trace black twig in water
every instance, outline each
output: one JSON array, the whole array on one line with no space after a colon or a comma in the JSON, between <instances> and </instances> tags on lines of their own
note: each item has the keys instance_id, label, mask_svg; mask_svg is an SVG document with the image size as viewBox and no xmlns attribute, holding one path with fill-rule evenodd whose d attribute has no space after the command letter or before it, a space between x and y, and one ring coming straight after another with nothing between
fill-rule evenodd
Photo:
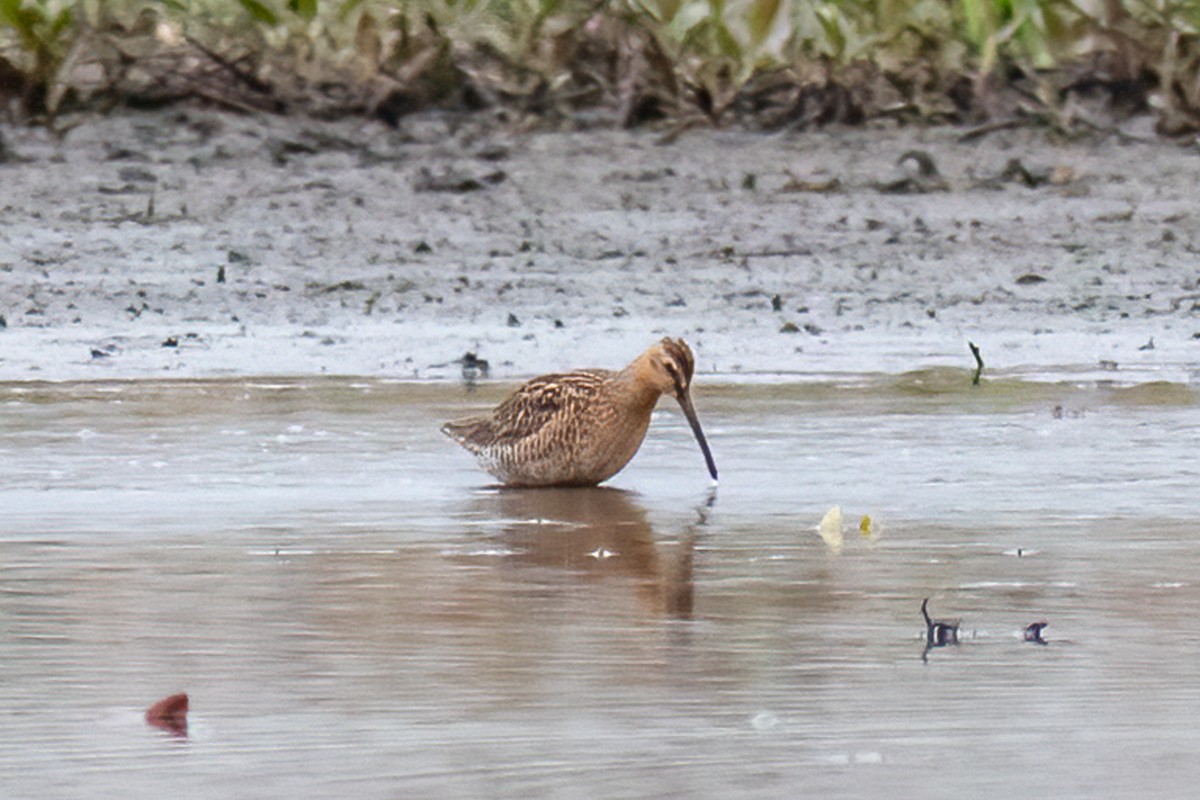
<instances>
[{"instance_id":1,"label":"black twig in water","mask_svg":"<svg viewBox=\"0 0 1200 800\"><path fill-rule=\"evenodd\" d=\"M984 364L979 347L969 340L968 344L971 352L975 359L977 367L973 379L972 384L976 386L980 385L981 375L984 368Z\"/></svg>"}]
</instances>

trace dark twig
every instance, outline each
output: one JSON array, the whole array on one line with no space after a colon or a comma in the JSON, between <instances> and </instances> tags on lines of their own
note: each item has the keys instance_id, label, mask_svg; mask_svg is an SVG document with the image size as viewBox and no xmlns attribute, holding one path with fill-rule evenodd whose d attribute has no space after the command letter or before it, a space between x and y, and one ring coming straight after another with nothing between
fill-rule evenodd
<instances>
[{"instance_id":1,"label":"dark twig","mask_svg":"<svg viewBox=\"0 0 1200 800\"><path fill-rule=\"evenodd\" d=\"M185 36L186 40L194 47L241 83L256 92L269 95L272 93L272 87L249 72L236 63L209 48L191 36Z\"/></svg>"},{"instance_id":2,"label":"dark twig","mask_svg":"<svg viewBox=\"0 0 1200 800\"><path fill-rule=\"evenodd\" d=\"M922 660L927 662L929 653L932 649L959 644L959 632L960 622L956 620L940 620L931 618L927 610L928 598L924 598L921 607L921 613L926 626L926 645L922 654Z\"/></svg>"},{"instance_id":3,"label":"dark twig","mask_svg":"<svg viewBox=\"0 0 1200 800\"><path fill-rule=\"evenodd\" d=\"M980 139L993 132L1021 127L1030 124L1030 120L1022 118L1011 118L983 124L969 129L958 137L957 142L965 143Z\"/></svg>"},{"instance_id":4,"label":"dark twig","mask_svg":"<svg viewBox=\"0 0 1200 800\"><path fill-rule=\"evenodd\" d=\"M237 113L253 114L263 111L263 107L243 102L231 97L225 97L216 92L195 88L184 94L180 98L192 96ZM282 105L277 102L271 103L272 107L265 110L282 111Z\"/></svg>"},{"instance_id":5,"label":"dark twig","mask_svg":"<svg viewBox=\"0 0 1200 800\"><path fill-rule=\"evenodd\" d=\"M984 364L979 347L969 340L968 344L971 352L975 359L977 367L973 379L972 384L976 386L980 385L981 375L984 368Z\"/></svg>"}]
</instances>

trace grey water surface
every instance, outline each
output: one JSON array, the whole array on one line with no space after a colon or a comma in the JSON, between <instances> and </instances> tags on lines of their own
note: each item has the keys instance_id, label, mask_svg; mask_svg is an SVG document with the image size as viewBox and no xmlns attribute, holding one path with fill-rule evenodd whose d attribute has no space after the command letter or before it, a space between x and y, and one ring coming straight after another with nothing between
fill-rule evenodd
<instances>
[{"instance_id":1,"label":"grey water surface","mask_svg":"<svg viewBox=\"0 0 1200 800\"><path fill-rule=\"evenodd\" d=\"M1191 385L996 378L973 388L966 370L928 371L778 384L697 385L696 404L722 474L714 490L684 419L665 398L640 454L606 489L502 491L438 430L440 421L490 406L508 387L343 379L0 383L0 798L836 797L1074 797L1185 796L1200 778L1200 543L1200 398ZM186 737L145 725L145 707L179 690L192 698ZM960 644L926 651L922 597L938 617L960 620ZM819 522L836 505L845 519L840 550L816 535ZM1023 628L1045 620L1046 645L1023 641Z\"/></svg>"}]
</instances>

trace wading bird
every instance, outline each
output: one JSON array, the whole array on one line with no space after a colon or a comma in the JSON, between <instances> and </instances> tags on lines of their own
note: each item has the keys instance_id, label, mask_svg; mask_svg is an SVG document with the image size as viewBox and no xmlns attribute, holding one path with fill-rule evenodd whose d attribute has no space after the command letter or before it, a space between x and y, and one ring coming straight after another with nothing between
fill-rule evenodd
<instances>
[{"instance_id":1,"label":"wading bird","mask_svg":"<svg viewBox=\"0 0 1200 800\"><path fill-rule=\"evenodd\" d=\"M509 486L587 486L606 481L625 466L641 446L659 396L667 393L677 399L703 452L711 478L717 480L717 468L691 402L690 385L694 370L694 356L682 339L664 338L620 370L585 369L535 378L521 385L503 402L487 414L446 423L441 430L475 455L484 469Z\"/></svg>"}]
</instances>

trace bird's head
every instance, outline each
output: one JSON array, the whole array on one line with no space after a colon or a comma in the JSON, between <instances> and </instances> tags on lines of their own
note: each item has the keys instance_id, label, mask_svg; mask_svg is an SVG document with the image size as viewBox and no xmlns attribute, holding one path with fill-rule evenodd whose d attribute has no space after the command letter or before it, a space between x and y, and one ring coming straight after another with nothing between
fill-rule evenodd
<instances>
[{"instance_id":1,"label":"bird's head","mask_svg":"<svg viewBox=\"0 0 1200 800\"><path fill-rule=\"evenodd\" d=\"M694 359L691 349L682 339L665 338L648 349L641 359L642 367L640 378L662 394L669 394L677 399L688 396L694 369Z\"/></svg>"},{"instance_id":2,"label":"bird's head","mask_svg":"<svg viewBox=\"0 0 1200 800\"><path fill-rule=\"evenodd\" d=\"M694 357L690 348L683 340L666 337L647 350L636 362L638 380L661 394L669 394L678 401L701 448L712 480L717 480L717 470L707 442L697 418L690 396L690 388L695 366Z\"/></svg>"}]
</instances>

